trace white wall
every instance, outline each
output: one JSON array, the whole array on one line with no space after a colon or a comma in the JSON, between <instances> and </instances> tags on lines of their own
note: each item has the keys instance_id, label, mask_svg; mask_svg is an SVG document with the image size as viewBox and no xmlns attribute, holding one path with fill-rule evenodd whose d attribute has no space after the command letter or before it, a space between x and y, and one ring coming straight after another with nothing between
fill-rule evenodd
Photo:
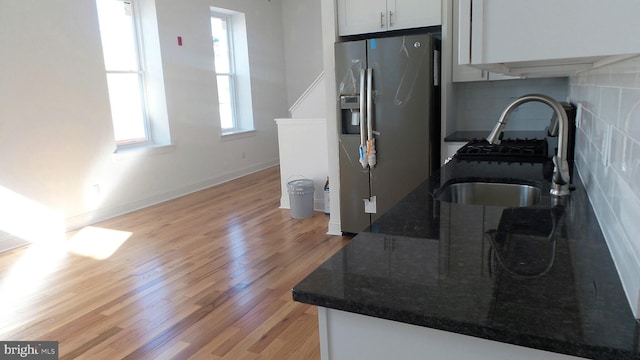
<instances>
[{"instance_id":1,"label":"white wall","mask_svg":"<svg viewBox=\"0 0 640 360\"><path fill-rule=\"evenodd\" d=\"M640 318L640 245L640 162L640 56L636 58L580 74L570 79L570 95L573 102L580 103L583 107L581 120L576 140L576 150L577 168L586 188L613 257L632 308L635 312L636 316Z\"/></svg>"},{"instance_id":2,"label":"white wall","mask_svg":"<svg viewBox=\"0 0 640 360\"><path fill-rule=\"evenodd\" d=\"M322 118L314 119L307 118L303 119L276 119L278 130L278 137L280 158L281 194L280 208L290 209L290 201L287 185L289 181L303 178L314 180L314 210L319 211L325 211L324 192L324 186L328 175L326 127L326 120Z\"/></svg>"},{"instance_id":3,"label":"white wall","mask_svg":"<svg viewBox=\"0 0 640 360\"><path fill-rule=\"evenodd\" d=\"M160 151L114 158L114 143L95 2L63 0L38 1L34 0L15 1L0 0L0 165L0 186L56 211L66 220L66 227L76 227L220 182L276 164L278 160L277 132L273 119L286 116L287 110L283 38L282 19L281 1L226 0L156 1L156 6L169 124L174 147ZM209 23L209 6L226 7L246 14L248 36L255 133L250 136L224 140L220 137ZM91 184L100 184L100 199L92 199ZM183 36L183 46L177 46L177 36Z\"/></svg>"},{"instance_id":4,"label":"white wall","mask_svg":"<svg viewBox=\"0 0 640 360\"><path fill-rule=\"evenodd\" d=\"M292 118L302 119L309 118L325 118L327 110L326 105L326 94L325 75L323 71L304 93L300 97L289 110Z\"/></svg>"},{"instance_id":5,"label":"white wall","mask_svg":"<svg viewBox=\"0 0 640 360\"><path fill-rule=\"evenodd\" d=\"M315 0L282 0L285 47L286 77L288 104L290 108L296 101L314 81L323 70L322 26L321 21L321 1Z\"/></svg>"},{"instance_id":6,"label":"white wall","mask_svg":"<svg viewBox=\"0 0 640 360\"><path fill-rule=\"evenodd\" d=\"M328 228L328 233L337 235L341 234L340 217L340 199L339 195L340 189L338 139L337 102L336 96L337 92L336 87L334 49L334 44L337 39L336 14L335 1L321 1L322 25L322 30L323 64L325 75L325 91L327 102L327 110L326 114L327 130L328 166L330 181L330 218Z\"/></svg>"}]
</instances>

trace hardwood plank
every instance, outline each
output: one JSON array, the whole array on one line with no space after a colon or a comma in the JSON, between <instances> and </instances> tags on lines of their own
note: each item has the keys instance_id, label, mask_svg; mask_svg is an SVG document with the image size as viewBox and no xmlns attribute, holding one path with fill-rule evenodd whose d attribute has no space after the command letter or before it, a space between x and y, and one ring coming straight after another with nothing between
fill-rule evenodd
<instances>
[{"instance_id":1,"label":"hardwood plank","mask_svg":"<svg viewBox=\"0 0 640 360\"><path fill-rule=\"evenodd\" d=\"M94 225L94 227L130 232L131 236L108 259L98 260L68 252L57 259L33 261L33 251L28 246L0 254L0 302L11 306L0 313L0 340L60 340L60 359L319 359L316 308L291 301L291 287L348 242L348 238L326 235L328 217L318 212L310 219L292 219L288 210L279 209L280 183L278 167L266 170ZM17 291L21 272L38 282L32 291ZM80 231L67 233L68 240Z\"/></svg>"}]
</instances>

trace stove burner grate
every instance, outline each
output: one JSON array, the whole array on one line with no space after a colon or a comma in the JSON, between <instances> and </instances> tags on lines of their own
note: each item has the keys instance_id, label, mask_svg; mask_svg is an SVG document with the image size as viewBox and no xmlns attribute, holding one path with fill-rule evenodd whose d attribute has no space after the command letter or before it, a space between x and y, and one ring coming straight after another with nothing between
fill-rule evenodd
<instances>
[{"instance_id":1,"label":"stove burner grate","mask_svg":"<svg viewBox=\"0 0 640 360\"><path fill-rule=\"evenodd\" d=\"M458 150L456 154L456 158L463 160L494 161L533 162L543 162L548 160L548 156L547 143L546 139L541 140L537 139L508 139L503 141L500 145L489 144L487 140L475 140L470 142Z\"/></svg>"}]
</instances>

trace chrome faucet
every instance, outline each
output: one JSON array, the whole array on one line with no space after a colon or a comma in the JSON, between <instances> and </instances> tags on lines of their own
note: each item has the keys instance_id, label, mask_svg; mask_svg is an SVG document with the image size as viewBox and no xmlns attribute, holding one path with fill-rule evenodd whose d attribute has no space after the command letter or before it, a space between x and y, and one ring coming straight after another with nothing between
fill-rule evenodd
<instances>
[{"instance_id":1,"label":"chrome faucet","mask_svg":"<svg viewBox=\"0 0 640 360\"><path fill-rule=\"evenodd\" d=\"M550 192L552 196L566 196L570 194L569 187L570 180L569 167L567 161L568 131L568 117L562 105L556 100L548 96L539 94L530 94L519 97L506 107L493 130L487 138L488 142L496 145L501 143L500 135L507 122L508 115L512 112L519 106L528 102L540 102L546 104L554 110L554 115L551 120L549 128L550 135L558 134L558 154L553 156L554 170L552 180L552 186Z\"/></svg>"}]
</instances>

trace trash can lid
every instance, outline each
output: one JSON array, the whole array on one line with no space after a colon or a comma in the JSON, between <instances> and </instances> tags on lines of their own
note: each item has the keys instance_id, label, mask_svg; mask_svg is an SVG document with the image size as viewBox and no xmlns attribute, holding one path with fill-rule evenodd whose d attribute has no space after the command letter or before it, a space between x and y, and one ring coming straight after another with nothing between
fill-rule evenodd
<instances>
[{"instance_id":1,"label":"trash can lid","mask_svg":"<svg viewBox=\"0 0 640 360\"><path fill-rule=\"evenodd\" d=\"M295 180L289 181L287 184L289 193L290 192L313 192L314 188L314 185L313 180L305 179L297 179L299 180Z\"/></svg>"}]
</instances>

